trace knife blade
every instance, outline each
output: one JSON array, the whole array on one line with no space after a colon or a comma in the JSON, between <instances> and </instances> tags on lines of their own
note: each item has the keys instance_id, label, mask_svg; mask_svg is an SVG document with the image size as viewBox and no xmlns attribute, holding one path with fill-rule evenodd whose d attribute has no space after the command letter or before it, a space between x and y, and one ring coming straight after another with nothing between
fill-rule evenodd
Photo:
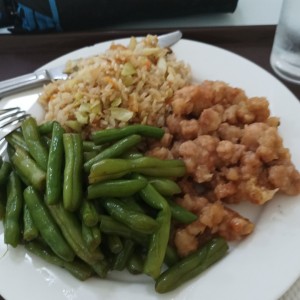
<instances>
[{"instance_id":1,"label":"knife blade","mask_svg":"<svg viewBox=\"0 0 300 300\"><path fill-rule=\"evenodd\" d=\"M4 97L12 94L18 92L28 89L40 86L52 80L63 79L67 79L68 75L64 73L65 65L61 65L50 69L39 69L31 73L9 79L8 80L0 81L0 99ZM182 31L175 31L173 32L158 36L158 42L159 46L163 48L172 46L181 39L182 35Z\"/></svg>"}]
</instances>

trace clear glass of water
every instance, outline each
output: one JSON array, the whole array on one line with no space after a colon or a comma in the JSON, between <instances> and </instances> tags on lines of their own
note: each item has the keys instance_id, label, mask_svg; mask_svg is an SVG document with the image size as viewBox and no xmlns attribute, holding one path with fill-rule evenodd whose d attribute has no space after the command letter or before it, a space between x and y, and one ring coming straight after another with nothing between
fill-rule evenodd
<instances>
[{"instance_id":1,"label":"clear glass of water","mask_svg":"<svg viewBox=\"0 0 300 300\"><path fill-rule=\"evenodd\" d=\"M270 61L274 72L284 79L291 82L295 83L300 84L300 0L283 0L281 12L275 35Z\"/></svg>"}]
</instances>

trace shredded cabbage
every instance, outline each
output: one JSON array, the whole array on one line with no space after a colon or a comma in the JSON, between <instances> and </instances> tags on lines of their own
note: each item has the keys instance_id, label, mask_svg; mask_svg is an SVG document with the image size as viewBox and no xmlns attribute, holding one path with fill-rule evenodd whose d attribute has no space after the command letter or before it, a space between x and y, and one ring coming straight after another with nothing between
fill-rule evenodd
<instances>
[{"instance_id":1,"label":"shredded cabbage","mask_svg":"<svg viewBox=\"0 0 300 300\"><path fill-rule=\"evenodd\" d=\"M111 115L113 118L119 121L126 122L130 120L133 116L135 114L131 111L127 109L118 107L111 107L110 109Z\"/></svg>"}]
</instances>

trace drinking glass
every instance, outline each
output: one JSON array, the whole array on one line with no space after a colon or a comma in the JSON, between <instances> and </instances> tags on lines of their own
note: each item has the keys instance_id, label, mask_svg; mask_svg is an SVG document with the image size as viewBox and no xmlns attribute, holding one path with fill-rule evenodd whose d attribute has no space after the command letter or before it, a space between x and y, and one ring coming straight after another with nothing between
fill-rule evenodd
<instances>
[{"instance_id":1,"label":"drinking glass","mask_svg":"<svg viewBox=\"0 0 300 300\"><path fill-rule=\"evenodd\" d=\"M271 65L275 73L284 79L295 83L300 84L300 0L283 0L279 21L277 26L270 59Z\"/></svg>"}]
</instances>

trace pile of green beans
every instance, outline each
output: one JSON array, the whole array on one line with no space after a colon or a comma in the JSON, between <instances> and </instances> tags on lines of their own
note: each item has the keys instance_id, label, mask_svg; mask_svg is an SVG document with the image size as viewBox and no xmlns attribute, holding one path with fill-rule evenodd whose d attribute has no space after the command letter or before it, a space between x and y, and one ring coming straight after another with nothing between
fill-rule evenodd
<instances>
[{"instance_id":1,"label":"pile of green beans","mask_svg":"<svg viewBox=\"0 0 300 300\"><path fill-rule=\"evenodd\" d=\"M80 280L85 280L93 276L105 278L110 270L122 271L126 269L132 274L146 274L155 280L155 288L158 293L164 293L174 289L189 279L196 276L225 255L228 247L223 239L217 238L186 258L180 259L172 245L172 226L184 226L197 220L197 216L178 205L173 200L174 195L182 194L176 180L185 174L185 166L182 160L164 160L145 156L143 151L146 139L160 139L164 133L162 129L144 125L133 125L118 129L110 129L94 132L89 140L84 140L79 133L67 133L56 121L38 125L34 118L30 117L23 121L21 128L7 136L9 161L4 161L0 157L0 217L4 225L4 242L14 247L24 245L27 250L50 263L61 267Z\"/></svg>"}]
</instances>

